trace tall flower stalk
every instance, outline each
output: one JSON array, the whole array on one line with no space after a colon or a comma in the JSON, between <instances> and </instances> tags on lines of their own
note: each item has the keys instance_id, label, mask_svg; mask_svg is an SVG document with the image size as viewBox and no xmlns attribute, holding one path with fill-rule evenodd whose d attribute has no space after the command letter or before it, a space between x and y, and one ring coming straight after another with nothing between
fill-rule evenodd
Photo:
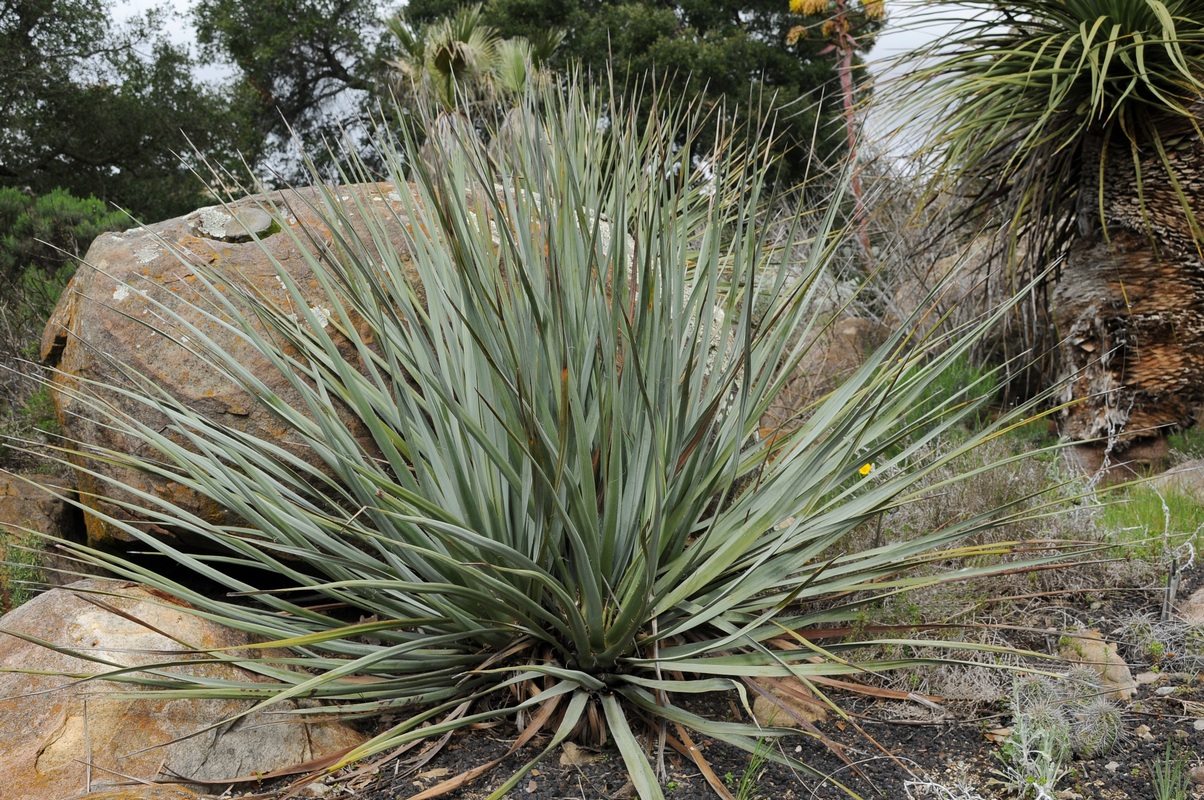
<instances>
[{"instance_id":1,"label":"tall flower stalk","mask_svg":"<svg viewBox=\"0 0 1204 800\"><path fill-rule=\"evenodd\" d=\"M861 169L858 157L858 136L856 88L854 80L854 61L856 53L872 46L873 36L884 20L885 12L884 0L790 0L790 11L801 16L822 18L822 22L795 26L787 33L787 44L792 45L814 28L830 43L820 54L835 53L847 142L847 158L850 165L850 187L854 205L854 220L858 239L868 259L872 253L867 229L868 222L861 179Z\"/></svg>"}]
</instances>

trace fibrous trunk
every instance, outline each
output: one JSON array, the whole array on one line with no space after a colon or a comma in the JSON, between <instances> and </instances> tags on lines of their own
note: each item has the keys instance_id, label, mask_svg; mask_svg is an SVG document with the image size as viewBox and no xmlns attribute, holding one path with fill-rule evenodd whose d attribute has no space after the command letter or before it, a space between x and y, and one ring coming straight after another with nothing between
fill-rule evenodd
<instances>
[{"instance_id":1,"label":"fibrous trunk","mask_svg":"<svg viewBox=\"0 0 1204 800\"><path fill-rule=\"evenodd\" d=\"M1055 316L1063 351L1062 400L1071 404L1060 413L1062 434L1075 442L1085 468L1118 477L1155 466L1166 452L1165 435L1196 423L1204 393L1204 266L1185 205L1198 221L1204 219L1204 145L1191 127L1180 122L1162 136L1165 159L1152 144L1140 154L1140 183L1129 145L1108 147L1103 196L1103 226L1098 210L1089 208L1098 200L1095 170L1088 166L1084 188L1085 208L1080 211L1080 237L1072 245L1054 294Z\"/></svg>"}]
</instances>

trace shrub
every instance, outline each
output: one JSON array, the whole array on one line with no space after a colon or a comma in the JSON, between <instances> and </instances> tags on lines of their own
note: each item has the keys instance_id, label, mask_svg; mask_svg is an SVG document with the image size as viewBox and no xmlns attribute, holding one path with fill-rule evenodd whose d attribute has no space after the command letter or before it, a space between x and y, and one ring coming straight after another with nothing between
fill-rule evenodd
<instances>
[{"instance_id":1,"label":"shrub","mask_svg":"<svg viewBox=\"0 0 1204 800\"><path fill-rule=\"evenodd\" d=\"M0 316L0 410L0 433L24 443L43 440L55 427L48 394L38 388L37 348L42 329L91 241L102 232L126 227L131 223L127 214L111 209L94 197L80 198L58 189L36 197L12 187L0 187ZM29 459L10 447L0 447L0 460L7 469L27 469Z\"/></svg>"},{"instance_id":2,"label":"shrub","mask_svg":"<svg viewBox=\"0 0 1204 800\"><path fill-rule=\"evenodd\" d=\"M36 198L10 187L0 187L0 255L0 276L8 286L7 315L18 312L13 300L25 307L23 312L43 322L53 308L63 288L73 273L77 262L93 239L102 232L129 227L130 219L125 213L109 208L95 197L79 198L59 188Z\"/></svg>"},{"instance_id":3,"label":"shrub","mask_svg":"<svg viewBox=\"0 0 1204 800\"><path fill-rule=\"evenodd\" d=\"M43 542L40 538L17 527L7 527L0 535L0 613L4 613L30 599L36 587L44 576L41 567L40 546Z\"/></svg>"},{"instance_id":4,"label":"shrub","mask_svg":"<svg viewBox=\"0 0 1204 800\"><path fill-rule=\"evenodd\" d=\"M758 420L802 354L813 295L838 240L827 212L815 230L803 231L801 214L774 248L763 239L765 158L761 150L718 147L703 169L680 148L707 121L697 112L659 106L652 126L573 87L528 101L505 158L493 160L475 139L434 141L430 159L381 144L408 219L384 219L370 242L347 237L349 207L368 220L386 207L361 193L325 189L320 210L336 236L311 262L330 299L319 316L281 267L293 308L266 305L252 292L210 293L210 319L262 353L305 401L290 406L196 327L159 308L173 334L267 406L290 431L288 448L207 419L132 373L129 387L78 387L79 400L147 443L140 455L77 453L165 476L239 515L227 525L186 513L164 498L145 495L129 506L151 525L111 512L106 519L163 557L149 565L75 547L113 571L189 601L206 615L268 639L259 658L212 653L277 681L261 708L291 696L341 701L328 712L399 720L345 758L354 761L500 718L517 721L514 749L542 734L542 755L569 738L615 742L641 798L662 796L639 734L648 722L683 742L694 732L790 762L771 742L788 730L706 718L681 701L696 693L734 693L748 710L752 678L797 679L818 692L811 679L939 661L942 643L897 641L928 649L925 656L847 663L838 654L861 645L855 635L821 649L807 629L854 623L866 607L906 588L980 576L1017 565L956 568L981 550L962 540L1007 518L1008 508L994 508L886 545L820 558L866 521L935 487L919 482L1013 424L1006 417L939 449L932 443L979 410L963 396L910 425L907 417L991 319L930 354L903 329L781 438L759 439ZM240 696L245 687L160 678L158 689ZM143 424L104 400L117 390L166 423ZM155 525L187 533L208 545L194 553L149 533ZM204 595L177 577L193 573L228 589L234 597ZM406 232L409 266L383 233L386 226ZM321 471L297 456L296 446L321 459ZM295 659L268 656L269 647L292 647ZM808 251L805 263L787 263L781 253ZM989 469L989 464L946 479L949 484ZM501 797L534 761L497 789ZM353 163L345 182L366 179Z\"/></svg>"}]
</instances>

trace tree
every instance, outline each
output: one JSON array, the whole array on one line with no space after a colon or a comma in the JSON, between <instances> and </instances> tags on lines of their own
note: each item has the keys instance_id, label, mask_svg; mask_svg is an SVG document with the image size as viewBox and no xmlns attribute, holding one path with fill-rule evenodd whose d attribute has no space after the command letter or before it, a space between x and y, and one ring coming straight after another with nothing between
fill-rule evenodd
<instances>
[{"instance_id":1,"label":"tree","mask_svg":"<svg viewBox=\"0 0 1204 800\"><path fill-rule=\"evenodd\" d=\"M1072 403L1061 413L1062 433L1079 441L1092 469L1120 460L1155 458L1167 432L1194 423L1204 396L1204 266L1201 262L1201 214L1204 210L1204 147L1200 126L1204 68L1204 4L1198 0L1021 0L1003 5L987 0L963 0L963 24L918 56L902 100L920 109L916 118L931 130L937 184L960 197L963 218L978 230L1001 228L1011 277L1018 286L1056 266L1051 328L1040 312L1029 318L1025 332L1029 346L1039 350L1053 337L1060 345L1063 399Z\"/></svg>"},{"instance_id":2,"label":"tree","mask_svg":"<svg viewBox=\"0 0 1204 800\"><path fill-rule=\"evenodd\" d=\"M162 18L152 15L122 29L111 24L103 0L34 0L0 4L0 186L16 187L40 196L60 187L78 196L92 196L144 219L155 220L192 210L204 197L204 184L190 171L200 160L190 156L194 147L216 164L234 160L240 127L230 105L218 91L197 82L189 54L151 31L162 27Z\"/></svg>"},{"instance_id":3,"label":"tree","mask_svg":"<svg viewBox=\"0 0 1204 800\"><path fill-rule=\"evenodd\" d=\"M483 18L504 37L521 36L535 39L550 28L564 29L567 36L550 63L563 69L576 61L599 77L612 68L617 87L635 87L653 73L670 95L685 100L705 95L715 105L722 103L727 116L751 117L754 124L778 111L776 129L790 178L802 177L813 154L825 160L844 148L839 125L840 101L835 60L821 53L828 43L808 36L786 42L790 31L805 20L789 12L785 0L643 0L619 3L608 0L490 0L484 4ZM419 24L450 15L467 3L463 0L411 0L406 7L407 18ZM704 139L699 145L703 150L711 144Z\"/></svg>"},{"instance_id":4,"label":"tree","mask_svg":"<svg viewBox=\"0 0 1204 800\"><path fill-rule=\"evenodd\" d=\"M241 73L236 88L259 145L249 160L258 167L270 164L282 180L305 180L305 169L290 146L295 135L300 141L301 149L322 163L329 142L338 142L345 130L357 135L378 91L384 87L384 59L389 53L383 23L385 3L380 0L272 0L248 3L238 0L199 0L193 12L202 53L206 58L231 61Z\"/></svg>"}]
</instances>

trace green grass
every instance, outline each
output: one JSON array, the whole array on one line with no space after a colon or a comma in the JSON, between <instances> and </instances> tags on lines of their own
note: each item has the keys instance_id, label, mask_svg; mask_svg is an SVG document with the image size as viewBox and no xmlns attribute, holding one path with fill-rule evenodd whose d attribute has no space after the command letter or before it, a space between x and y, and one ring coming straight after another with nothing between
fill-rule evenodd
<instances>
[{"instance_id":1,"label":"green grass","mask_svg":"<svg viewBox=\"0 0 1204 800\"><path fill-rule=\"evenodd\" d=\"M32 598L33 588L45 578L41 568L41 548L43 544L41 537L18 530L9 529L0 531L0 613L5 613Z\"/></svg>"},{"instance_id":2,"label":"green grass","mask_svg":"<svg viewBox=\"0 0 1204 800\"><path fill-rule=\"evenodd\" d=\"M1123 555L1144 558L1160 558L1167 546L1178 547L1189 542L1198 549L1204 529L1204 505L1194 498L1179 491L1160 492L1147 485L1136 485L1117 490L1114 496L1109 496L1102 510L1100 521L1101 528L1117 545L1123 547Z\"/></svg>"},{"instance_id":3,"label":"green grass","mask_svg":"<svg viewBox=\"0 0 1204 800\"><path fill-rule=\"evenodd\" d=\"M1172 462L1177 464L1200 459L1204 459L1204 430L1192 428L1169 435L1167 439L1172 456Z\"/></svg>"},{"instance_id":4,"label":"green grass","mask_svg":"<svg viewBox=\"0 0 1204 800\"><path fill-rule=\"evenodd\" d=\"M1163 756L1151 762L1152 787L1156 800L1186 800L1190 795L1192 782L1188 772L1189 762L1189 754L1183 752L1171 741L1167 746Z\"/></svg>"}]
</instances>

